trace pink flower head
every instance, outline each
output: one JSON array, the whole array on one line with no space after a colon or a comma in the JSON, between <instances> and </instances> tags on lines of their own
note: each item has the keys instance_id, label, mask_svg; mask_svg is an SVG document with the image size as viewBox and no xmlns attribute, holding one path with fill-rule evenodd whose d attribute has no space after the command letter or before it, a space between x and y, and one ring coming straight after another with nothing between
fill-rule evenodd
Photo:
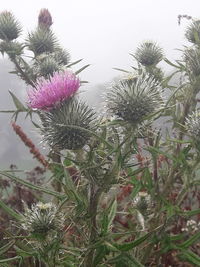
<instances>
[{"instance_id":1,"label":"pink flower head","mask_svg":"<svg viewBox=\"0 0 200 267\"><path fill-rule=\"evenodd\" d=\"M80 80L70 71L67 71L63 72L57 72L49 79L48 80L43 78L39 80L36 86L36 88L32 88L28 93L28 100L29 104L28 104L31 108L35 108L43 110L48 110L52 108L57 104L69 98L74 95L80 86Z\"/></svg>"}]
</instances>

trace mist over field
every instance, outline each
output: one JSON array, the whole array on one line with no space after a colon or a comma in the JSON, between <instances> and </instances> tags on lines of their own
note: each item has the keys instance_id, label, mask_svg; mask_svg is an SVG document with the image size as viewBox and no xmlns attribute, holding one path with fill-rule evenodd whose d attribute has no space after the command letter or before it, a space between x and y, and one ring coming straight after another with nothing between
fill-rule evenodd
<instances>
[{"instance_id":1,"label":"mist over field","mask_svg":"<svg viewBox=\"0 0 200 267\"><path fill-rule=\"evenodd\" d=\"M59 1L59 4L54 1L41 1L37 0L30 4L28 1L13 1L9 0L1 3L1 10L7 10L12 11L19 20L23 26L23 31L22 39L26 38L28 32L34 29L37 23L37 18L39 10L44 7L49 9L52 15L54 23L52 27L62 44L70 53L72 62L79 59L84 58L77 68L87 64L92 64L80 76L82 80L86 80L90 82L83 86L82 95L85 100L93 107L99 108L102 101L102 92L104 92L114 78L122 74L113 69L115 67L130 70L130 66L133 65L133 60L129 53L133 53L141 42L147 40L152 40L157 42L164 50L166 57L173 61L181 54L174 48L182 48L187 43L184 36L184 31L189 21L183 20L179 26L177 16L180 14L187 14L193 16L194 18L198 17L199 1L173 1L173 9L168 1L150 0L134 1L129 0L123 1L94 1L90 0L82 1ZM21 142L12 129L10 124L11 118L11 113L0 113L0 164L7 167L12 163L17 164L31 160L32 158L26 147ZM19 79L8 72L13 70L13 66L6 57L0 56L0 110L5 110L14 109L11 97L7 90L11 91L25 103L27 88ZM31 124L29 120L24 120L23 114L20 114L18 123L23 129L33 140L37 147L42 148L40 141L40 135ZM166 73L170 72L172 69L164 63L160 65Z\"/></svg>"}]
</instances>

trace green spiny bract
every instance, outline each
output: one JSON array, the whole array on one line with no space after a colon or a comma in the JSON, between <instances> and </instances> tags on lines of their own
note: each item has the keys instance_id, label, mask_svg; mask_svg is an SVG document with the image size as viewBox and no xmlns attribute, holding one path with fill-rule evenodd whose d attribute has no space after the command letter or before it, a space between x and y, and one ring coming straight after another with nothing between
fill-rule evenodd
<instances>
[{"instance_id":1,"label":"green spiny bract","mask_svg":"<svg viewBox=\"0 0 200 267\"><path fill-rule=\"evenodd\" d=\"M55 48L57 44L57 41L54 35L50 29L48 29L39 27L33 32L28 34L27 45L30 50L35 54L35 56L39 55L43 53L50 53L54 52Z\"/></svg>"},{"instance_id":2,"label":"green spiny bract","mask_svg":"<svg viewBox=\"0 0 200 267\"><path fill-rule=\"evenodd\" d=\"M188 27L185 33L185 35L188 41L194 44L200 44L200 20L195 20L197 21L193 21Z\"/></svg>"},{"instance_id":3,"label":"green spiny bract","mask_svg":"<svg viewBox=\"0 0 200 267\"><path fill-rule=\"evenodd\" d=\"M108 104L108 108L112 114L126 121L134 124L142 122L146 116L150 115L155 112L162 107L163 101L161 94L162 90L159 83L152 77L148 74L142 73L141 75L131 78L121 80L111 88L110 92L108 92L107 96Z\"/></svg>"},{"instance_id":4,"label":"green spiny bract","mask_svg":"<svg viewBox=\"0 0 200 267\"><path fill-rule=\"evenodd\" d=\"M189 134L194 140L199 142L200 140L200 111L198 110L195 111L190 115L186 118L186 124L185 122L186 129Z\"/></svg>"},{"instance_id":5,"label":"green spiny bract","mask_svg":"<svg viewBox=\"0 0 200 267\"><path fill-rule=\"evenodd\" d=\"M195 76L199 76L200 74L200 49L198 48L189 48L184 51L184 60L186 64L187 70L189 70L190 73Z\"/></svg>"},{"instance_id":6,"label":"green spiny bract","mask_svg":"<svg viewBox=\"0 0 200 267\"><path fill-rule=\"evenodd\" d=\"M36 235L36 236L40 235L45 238L50 234L55 231L58 232L62 231L62 229L64 225L64 216L57 208L54 204L50 203L48 203L44 204L39 202L40 203L34 204L32 205L31 209L27 208L26 207L25 212L22 218L22 228L32 234Z\"/></svg>"},{"instance_id":7,"label":"green spiny bract","mask_svg":"<svg viewBox=\"0 0 200 267\"><path fill-rule=\"evenodd\" d=\"M14 41L2 41L0 44L0 51L2 54L6 53L8 54L10 58L12 58L16 56L19 56L23 54L23 47L24 49L23 45L18 42Z\"/></svg>"},{"instance_id":8,"label":"green spiny bract","mask_svg":"<svg viewBox=\"0 0 200 267\"><path fill-rule=\"evenodd\" d=\"M155 43L151 42L145 42L141 44L140 47L138 47L135 54L135 58L136 58L138 62L145 66L154 66L160 62L163 58L163 50L158 46Z\"/></svg>"},{"instance_id":9,"label":"green spiny bract","mask_svg":"<svg viewBox=\"0 0 200 267\"><path fill-rule=\"evenodd\" d=\"M153 205L153 203L151 199L151 196L149 195L145 192L139 192L134 199L133 205L134 205L137 210L139 210L139 212L143 215L147 215L150 211L151 213L151 209Z\"/></svg>"},{"instance_id":10,"label":"green spiny bract","mask_svg":"<svg viewBox=\"0 0 200 267\"><path fill-rule=\"evenodd\" d=\"M88 107L84 102L78 102L75 98L71 98L59 104L49 111L44 112L40 112L40 115L42 123L42 132L44 140L52 147L55 147L62 150L63 149L76 150L81 148L86 145L91 135L88 130L94 130L95 126L94 124L95 114L92 109Z\"/></svg>"},{"instance_id":11,"label":"green spiny bract","mask_svg":"<svg viewBox=\"0 0 200 267\"><path fill-rule=\"evenodd\" d=\"M5 11L0 13L0 39L7 41L11 41L17 38L18 38L19 35L21 31L21 27L20 25L13 15L13 14L7 11Z\"/></svg>"},{"instance_id":12,"label":"green spiny bract","mask_svg":"<svg viewBox=\"0 0 200 267\"><path fill-rule=\"evenodd\" d=\"M45 58L41 63L40 61L39 68L39 75L44 77L47 78L50 76L52 76L54 72L59 71L60 68L59 65L53 57L49 55L49 56Z\"/></svg>"},{"instance_id":13,"label":"green spiny bract","mask_svg":"<svg viewBox=\"0 0 200 267\"><path fill-rule=\"evenodd\" d=\"M59 47L57 47L54 52L53 55L54 58L59 65L65 65L69 64L70 59L70 55L69 54L66 50Z\"/></svg>"}]
</instances>

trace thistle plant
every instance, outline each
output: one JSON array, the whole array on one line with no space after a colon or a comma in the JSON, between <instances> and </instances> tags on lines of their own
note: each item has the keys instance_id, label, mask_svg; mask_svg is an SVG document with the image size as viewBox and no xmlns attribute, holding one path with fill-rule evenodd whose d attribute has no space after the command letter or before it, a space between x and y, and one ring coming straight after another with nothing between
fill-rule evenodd
<instances>
[{"instance_id":1,"label":"thistle plant","mask_svg":"<svg viewBox=\"0 0 200 267\"><path fill-rule=\"evenodd\" d=\"M135 57L139 63L145 66L154 66L158 64L163 58L163 51L156 43L149 41L141 44L137 49L135 55Z\"/></svg>"},{"instance_id":2,"label":"thistle plant","mask_svg":"<svg viewBox=\"0 0 200 267\"><path fill-rule=\"evenodd\" d=\"M16 221L12 224L8 223L8 227L2 234L0 253L0 263L6 266L55 267L71 266L83 267L184 266L200 266L199 249L198 241L200 236L198 232L199 218L199 184L200 156L199 149L200 119L198 103L199 81L199 62L198 21L192 21L185 35L194 45L184 49L181 59L173 63L165 59L168 64L176 68L169 76L165 76L161 68L157 66L164 56L163 50L154 42L144 42L132 55L136 64L130 71L125 71L128 75L119 79L106 92L106 111L100 119L98 112L81 99L79 92L83 83L78 75L87 65L74 72L69 68L79 62L69 63L69 54L60 44L53 31L53 20L48 9L42 9L39 15L36 29L29 33L25 41L20 43L17 39L22 29L11 13L7 12L0 13L0 50L2 54L7 54L15 67L15 72L27 85L27 103L22 103L14 94L10 93L16 108L13 112L16 121L19 113L25 113L41 133L44 143L50 151L46 158L41 155L31 141L24 133L21 127L12 121L13 128L27 147L31 148L31 152L50 172L41 185L25 179L22 171L0 171L2 192L0 205L6 214ZM8 179L14 182L16 190L20 185L31 190L32 201L26 201L26 208L14 209L5 198L8 183ZM179 72L181 76L177 86L171 84L173 76ZM192 221L192 228L189 235L184 229L190 227L188 221ZM29 61L25 57L27 51L31 57ZM39 120L35 121L36 115Z\"/></svg>"},{"instance_id":3,"label":"thistle plant","mask_svg":"<svg viewBox=\"0 0 200 267\"><path fill-rule=\"evenodd\" d=\"M198 142L200 138L200 111L198 110L195 111L186 118L186 125L185 123L186 129L189 134L194 140Z\"/></svg>"},{"instance_id":4,"label":"thistle plant","mask_svg":"<svg viewBox=\"0 0 200 267\"><path fill-rule=\"evenodd\" d=\"M116 84L113 85L107 96L108 102L108 108L112 114L124 120L133 124L139 123L147 117L151 115L157 111L162 108L163 102L162 93L162 89L159 83L152 77L147 73L142 73L142 74L134 77L130 77L121 80Z\"/></svg>"},{"instance_id":5,"label":"thistle plant","mask_svg":"<svg viewBox=\"0 0 200 267\"><path fill-rule=\"evenodd\" d=\"M36 204L33 204L31 208L26 208L22 220L22 227L24 230L37 237L39 236L45 238L43 239L47 239L50 243L51 239L56 237L55 233L59 234L61 233L64 226L64 219L65 221L64 215L61 211L60 213L59 211L55 205L51 203L42 203L40 202Z\"/></svg>"},{"instance_id":6,"label":"thistle plant","mask_svg":"<svg viewBox=\"0 0 200 267\"><path fill-rule=\"evenodd\" d=\"M5 11L0 13L0 39L6 41L12 41L19 37L19 36L21 32L21 27L19 23L15 18L12 13L8 12L9 11Z\"/></svg>"},{"instance_id":7,"label":"thistle plant","mask_svg":"<svg viewBox=\"0 0 200 267\"><path fill-rule=\"evenodd\" d=\"M199 48L187 48L184 52L184 60L186 63L187 69L191 74L195 76L199 76L200 74L200 52Z\"/></svg>"},{"instance_id":8,"label":"thistle plant","mask_svg":"<svg viewBox=\"0 0 200 267\"><path fill-rule=\"evenodd\" d=\"M50 146L62 150L64 149L75 150L81 149L83 146L87 144L89 139L91 135L90 131L94 130L95 126L95 117L94 111L90 108L83 102L78 101L72 98L59 104L54 108L49 111L44 112L40 112L40 116L42 124L41 133L42 131L43 138Z\"/></svg>"},{"instance_id":9,"label":"thistle plant","mask_svg":"<svg viewBox=\"0 0 200 267\"><path fill-rule=\"evenodd\" d=\"M199 46L200 30L200 20L194 20L187 28L185 33L185 37L186 37L188 41L194 44L198 44Z\"/></svg>"}]
</instances>

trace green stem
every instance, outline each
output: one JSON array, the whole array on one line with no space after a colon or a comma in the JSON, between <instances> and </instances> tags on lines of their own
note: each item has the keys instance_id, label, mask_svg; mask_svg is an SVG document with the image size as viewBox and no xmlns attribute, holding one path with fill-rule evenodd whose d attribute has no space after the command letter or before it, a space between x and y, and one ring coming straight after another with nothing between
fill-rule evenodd
<instances>
[{"instance_id":1,"label":"green stem","mask_svg":"<svg viewBox=\"0 0 200 267\"><path fill-rule=\"evenodd\" d=\"M53 161L53 163L58 164L60 165L61 163L61 159L59 151L57 151L56 149L52 152L51 157ZM57 177L52 181L52 185L57 192L61 192L62 190L61 182L60 179L62 177L59 177L59 181ZM53 171L54 173L54 170Z\"/></svg>"},{"instance_id":2,"label":"green stem","mask_svg":"<svg viewBox=\"0 0 200 267\"><path fill-rule=\"evenodd\" d=\"M35 84L33 82L28 76L22 69L18 62L17 63L16 57L13 57L9 59L14 63L14 64L17 70L20 74L22 79L26 81L26 83L32 85L30 86L35 87Z\"/></svg>"},{"instance_id":3,"label":"green stem","mask_svg":"<svg viewBox=\"0 0 200 267\"><path fill-rule=\"evenodd\" d=\"M94 244L96 239L98 235L97 226L96 215L97 217L97 211L99 199L101 195L102 191L100 188L96 189L94 184L91 184L91 190L89 208L89 214L91 218L91 222L90 220L91 225L90 232L89 243L89 247L91 247L92 244ZM96 248L89 248L83 264L84 267L92 267L93 265L93 261L95 249Z\"/></svg>"}]
</instances>

